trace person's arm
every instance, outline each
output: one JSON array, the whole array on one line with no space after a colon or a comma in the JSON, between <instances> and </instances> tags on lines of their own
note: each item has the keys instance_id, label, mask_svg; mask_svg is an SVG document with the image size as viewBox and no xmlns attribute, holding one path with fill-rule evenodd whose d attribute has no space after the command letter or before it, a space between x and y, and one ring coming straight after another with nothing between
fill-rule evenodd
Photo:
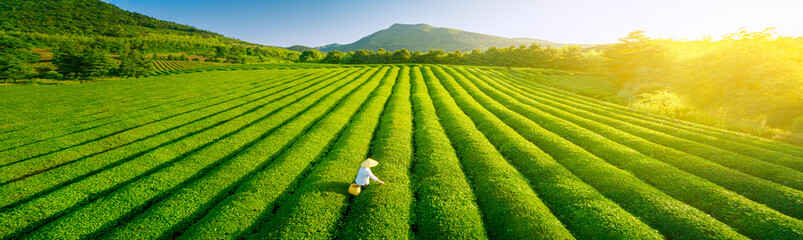
<instances>
[{"instance_id":1,"label":"person's arm","mask_svg":"<svg viewBox=\"0 0 803 240\"><path fill-rule=\"evenodd\" d=\"M385 183L379 179L374 175L370 169L367 169L369 174L369 177L375 181L379 182L380 184L384 185Z\"/></svg>"}]
</instances>

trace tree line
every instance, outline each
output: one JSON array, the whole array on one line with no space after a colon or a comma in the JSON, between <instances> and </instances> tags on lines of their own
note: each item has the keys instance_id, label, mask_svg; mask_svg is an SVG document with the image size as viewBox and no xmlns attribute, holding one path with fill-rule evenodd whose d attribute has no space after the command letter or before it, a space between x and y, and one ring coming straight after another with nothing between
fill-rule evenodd
<instances>
[{"instance_id":1,"label":"tree line","mask_svg":"<svg viewBox=\"0 0 803 240\"><path fill-rule=\"evenodd\" d=\"M53 79L69 78L74 79L89 79L107 76L136 77L148 74L152 69L151 59L146 57L136 49L127 49L116 61L108 56L106 51L98 47L75 44L65 44L54 51L55 55L52 62L56 69L45 67L36 70L32 65L40 60L41 55L31 52L33 45L18 38L0 34L0 78L4 82L37 77Z\"/></svg>"},{"instance_id":2,"label":"tree line","mask_svg":"<svg viewBox=\"0 0 803 240\"><path fill-rule=\"evenodd\" d=\"M501 48L492 47L484 51L476 49L464 54L460 51L448 52L433 49L425 53L419 51L411 52L407 48L394 51L387 51L381 48L375 51L367 50L361 50L345 53L336 50L325 53L315 49L308 49L299 56L299 62L346 64L384 64L407 63L444 64L519 67L544 68L567 70L585 70L587 66L583 49L578 46L567 46L559 48L543 47L536 42L529 46L524 45Z\"/></svg>"}]
</instances>

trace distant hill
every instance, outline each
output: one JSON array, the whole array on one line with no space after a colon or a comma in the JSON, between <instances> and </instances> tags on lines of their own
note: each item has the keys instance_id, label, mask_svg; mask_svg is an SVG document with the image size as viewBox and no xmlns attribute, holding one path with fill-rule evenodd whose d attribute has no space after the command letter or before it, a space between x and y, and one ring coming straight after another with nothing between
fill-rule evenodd
<instances>
[{"instance_id":1,"label":"distant hill","mask_svg":"<svg viewBox=\"0 0 803 240\"><path fill-rule=\"evenodd\" d=\"M312 49L313 48L301 45L294 45L290 47L287 47L286 49L298 52L303 52L307 50Z\"/></svg>"},{"instance_id":2,"label":"distant hill","mask_svg":"<svg viewBox=\"0 0 803 240\"><path fill-rule=\"evenodd\" d=\"M418 51L425 52L431 49L440 49L449 52L457 50L465 52L475 49L479 49L484 50L491 47L500 47L518 46L523 44L528 46L535 42L544 46L559 47L566 45L545 40L524 38L507 38L447 28L434 27L426 24L394 24L390 28L378 31L359 40L353 43L344 45L336 44L332 44L315 48L322 51L328 51L337 50L345 52L354 51L361 49L375 50L381 48L389 51L393 51L404 48L413 51ZM588 47L593 45L586 44L581 46Z\"/></svg>"},{"instance_id":3,"label":"distant hill","mask_svg":"<svg viewBox=\"0 0 803 240\"><path fill-rule=\"evenodd\" d=\"M293 55L297 53L283 48L264 46L226 37L214 32L199 29L189 26L161 20L137 13L126 11L111 4L96 0L1 0L0 5L0 34L6 34L21 38L39 47L55 47L64 42L77 42L105 48L113 51L123 45L137 45L148 52L205 52L214 51L217 46L230 46L259 47L270 56L285 58L288 54Z\"/></svg>"}]
</instances>

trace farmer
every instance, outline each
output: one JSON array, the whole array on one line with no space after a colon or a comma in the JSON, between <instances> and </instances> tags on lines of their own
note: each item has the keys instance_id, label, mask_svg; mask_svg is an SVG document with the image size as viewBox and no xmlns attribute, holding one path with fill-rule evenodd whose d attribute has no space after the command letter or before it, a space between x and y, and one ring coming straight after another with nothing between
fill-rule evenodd
<instances>
[{"instance_id":1,"label":"farmer","mask_svg":"<svg viewBox=\"0 0 803 240\"><path fill-rule=\"evenodd\" d=\"M362 162L361 166L358 171L357 176L354 182L362 188L364 188L368 186L370 179L372 179L384 185L384 182L380 180L371 172L370 168L378 165L378 162L373 159L369 158Z\"/></svg>"}]
</instances>

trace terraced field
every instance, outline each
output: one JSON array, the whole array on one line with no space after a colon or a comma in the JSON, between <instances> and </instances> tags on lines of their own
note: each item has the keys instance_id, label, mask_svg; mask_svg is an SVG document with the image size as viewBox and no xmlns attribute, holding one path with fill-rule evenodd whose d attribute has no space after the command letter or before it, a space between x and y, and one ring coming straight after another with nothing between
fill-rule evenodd
<instances>
[{"instance_id":1,"label":"terraced field","mask_svg":"<svg viewBox=\"0 0 803 240\"><path fill-rule=\"evenodd\" d=\"M192 61L163 60L154 60L151 64L154 73L161 73L178 70L182 70L200 68L205 67L216 66L229 65L225 63L202 62Z\"/></svg>"},{"instance_id":2,"label":"terraced field","mask_svg":"<svg viewBox=\"0 0 803 240\"><path fill-rule=\"evenodd\" d=\"M803 148L722 130L644 114L545 85L571 84L568 89L582 88L584 82L608 92L606 80L587 75L543 74L539 71L478 67L427 65L389 65L330 67L317 65L246 66L219 71L200 71L126 80L54 86L0 86L0 138L0 239L147 239L168 238L191 239L230 238L284 239L787 239L803 239ZM368 156L381 163L372 171L388 184L375 184L356 197L346 193L359 165Z\"/></svg>"}]
</instances>

